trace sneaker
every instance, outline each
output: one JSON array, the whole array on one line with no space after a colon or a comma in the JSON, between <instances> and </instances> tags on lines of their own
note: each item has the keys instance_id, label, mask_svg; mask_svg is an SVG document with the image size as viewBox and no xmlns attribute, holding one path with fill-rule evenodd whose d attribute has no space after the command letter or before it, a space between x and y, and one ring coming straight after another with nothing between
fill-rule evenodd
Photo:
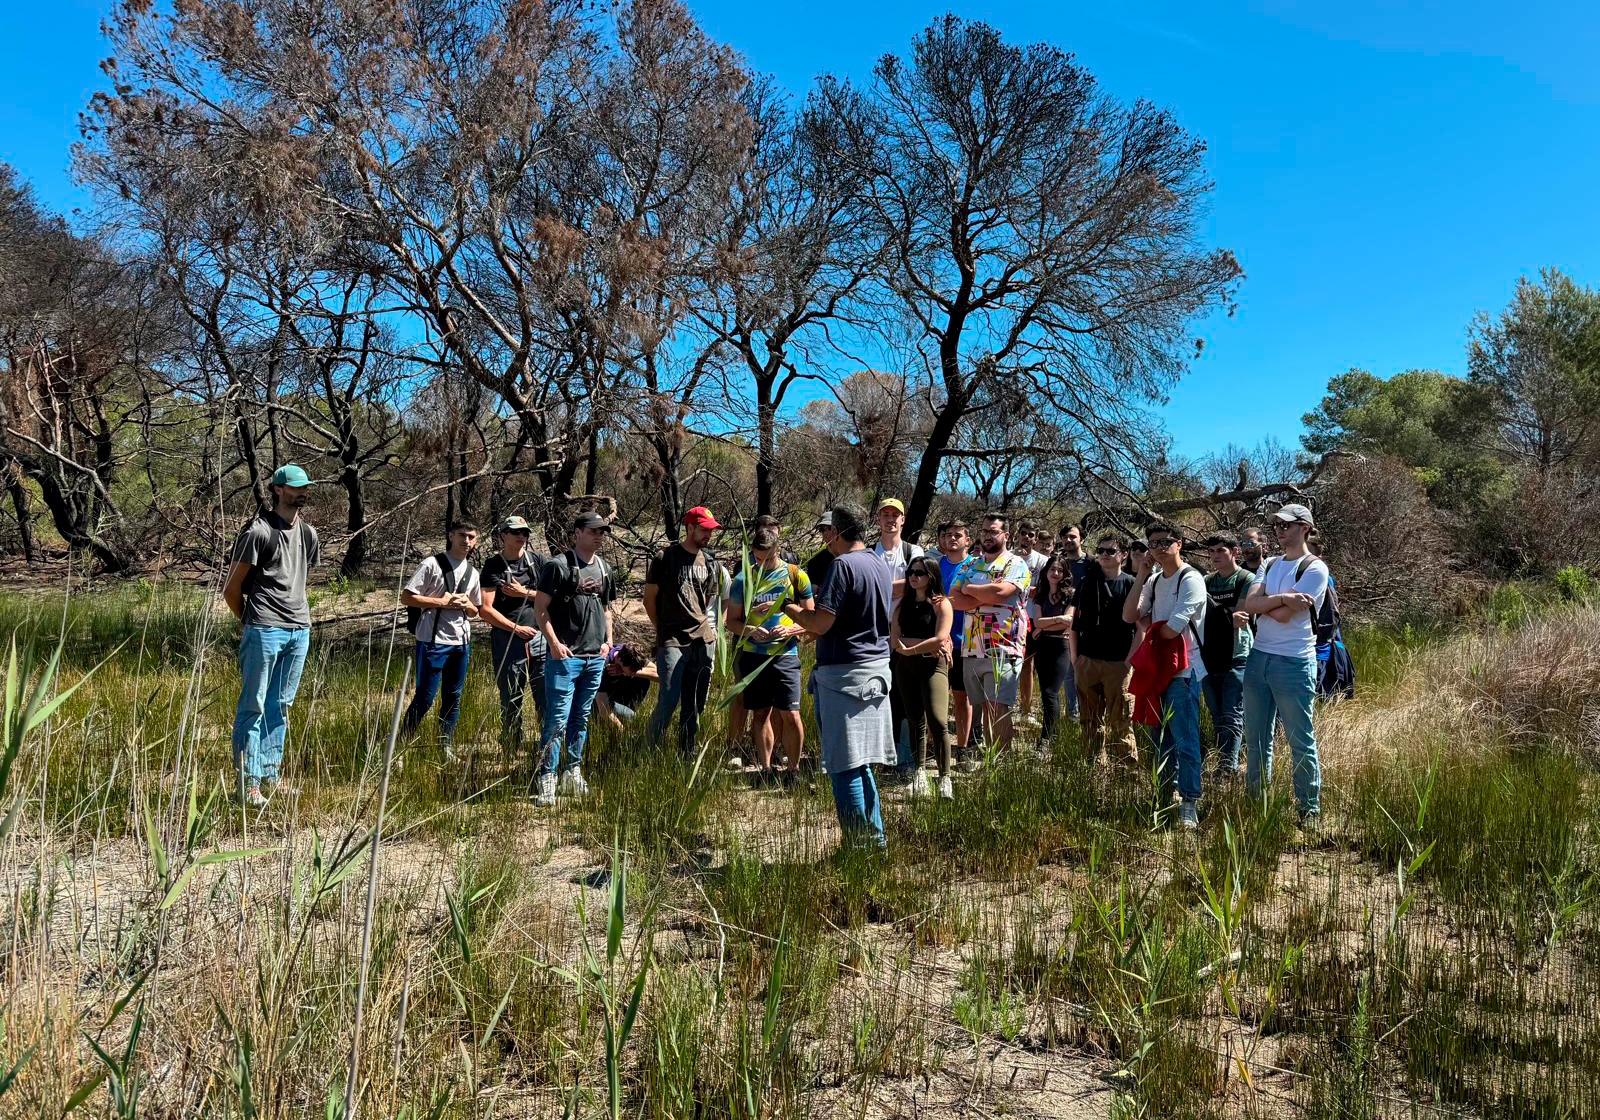
<instances>
[{"instance_id":1,"label":"sneaker","mask_svg":"<svg viewBox=\"0 0 1600 1120\"><path fill-rule=\"evenodd\" d=\"M744 760L741 754L736 753L732 753L727 756L726 763L726 767L731 770L739 771L744 769Z\"/></svg>"},{"instance_id":2,"label":"sneaker","mask_svg":"<svg viewBox=\"0 0 1600 1120\"><path fill-rule=\"evenodd\" d=\"M579 767L574 766L563 773L560 780L560 792L565 795L581 797L587 796L590 792L589 787L584 778Z\"/></svg>"},{"instance_id":3,"label":"sneaker","mask_svg":"<svg viewBox=\"0 0 1600 1120\"><path fill-rule=\"evenodd\" d=\"M938 794L941 799L949 800L953 800L954 796L952 780L948 775L941 778L938 785Z\"/></svg>"},{"instance_id":4,"label":"sneaker","mask_svg":"<svg viewBox=\"0 0 1600 1120\"><path fill-rule=\"evenodd\" d=\"M1198 828L1198 816L1196 802L1186 799L1180 803L1178 814L1178 824L1182 829L1191 831Z\"/></svg>"},{"instance_id":5,"label":"sneaker","mask_svg":"<svg viewBox=\"0 0 1600 1120\"><path fill-rule=\"evenodd\" d=\"M298 797L300 792L297 786L275 779L268 779L271 790L271 796Z\"/></svg>"},{"instance_id":6,"label":"sneaker","mask_svg":"<svg viewBox=\"0 0 1600 1120\"><path fill-rule=\"evenodd\" d=\"M443 759L446 764L454 765L460 761L460 758L449 741L442 744L442 753Z\"/></svg>"},{"instance_id":7,"label":"sneaker","mask_svg":"<svg viewBox=\"0 0 1600 1120\"><path fill-rule=\"evenodd\" d=\"M907 785L912 799L922 799L930 796L930 790L924 773L919 769L913 771Z\"/></svg>"},{"instance_id":8,"label":"sneaker","mask_svg":"<svg viewBox=\"0 0 1600 1120\"><path fill-rule=\"evenodd\" d=\"M974 751L969 751L962 754L958 762L958 767L964 772L970 773L979 770L982 765L981 755Z\"/></svg>"},{"instance_id":9,"label":"sneaker","mask_svg":"<svg viewBox=\"0 0 1600 1120\"><path fill-rule=\"evenodd\" d=\"M539 775L537 782L537 790L532 799L535 806L546 807L554 806L556 802L556 776L552 773Z\"/></svg>"},{"instance_id":10,"label":"sneaker","mask_svg":"<svg viewBox=\"0 0 1600 1120\"><path fill-rule=\"evenodd\" d=\"M241 797L242 805L259 810L267 806L268 800L263 794L259 785L253 785L244 791Z\"/></svg>"},{"instance_id":11,"label":"sneaker","mask_svg":"<svg viewBox=\"0 0 1600 1120\"><path fill-rule=\"evenodd\" d=\"M1298 825L1303 833L1314 836L1320 832L1322 820L1320 811L1310 811L1298 813Z\"/></svg>"}]
</instances>

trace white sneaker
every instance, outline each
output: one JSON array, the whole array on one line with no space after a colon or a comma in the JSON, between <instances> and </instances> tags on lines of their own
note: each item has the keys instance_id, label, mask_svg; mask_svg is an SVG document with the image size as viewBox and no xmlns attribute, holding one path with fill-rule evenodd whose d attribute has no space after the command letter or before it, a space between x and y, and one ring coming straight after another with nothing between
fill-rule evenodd
<instances>
[{"instance_id":1,"label":"white sneaker","mask_svg":"<svg viewBox=\"0 0 1600 1120\"><path fill-rule=\"evenodd\" d=\"M540 807L549 807L554 805L556 801L556 776L552 773L539 775L537 782L537 791L533 797L533 804Z\"/></svg>"},{"instance_id":2,"label":"white sneaker","mask_svg":"<svg viewBox=\"0 0 1600 1120\"><path fill-rule=\"evenodd\" d=\"M910 797L915 800L929 797L931 792L924 771L919 768L912 772L911 780L907 784Z\"/></svg>"},{"instance_id":3,"label":"white sneaker","mask_svg":"<svg viewBox=\"0 0 1600 1120\"><path fill-rule=\"evenodd\" d=\"M572 767L563 773L560 780L560 792L565 795L583 797L589 795L590 789L578 767Z\"/></svg>"},{"instance_id":4,"label":"white sneaker","mask_svg":"<svg viewBox=\"0 0 1600 1120\"><path fill-rule=\"evenodd\" d=\"M952 779L948 776L940 778L938 789L938 793L940 798L948 800L952 800L954 796Z\"/></svg>"},{"instance_id":5,"label":"white sneaker","mask_svg":"<svg viewBox=\"0 0 1600 1120\"><path fill-rule=\"evenodd\" d=\"M457 764L460 760L460 758L454 749L451 743L447 742L442 745L442 755L445 763L451 765Z\"/></svg>"},{"instance_id":6,"label":"white sneaker","mask_svg":"<svg viewBox=\"0 0 1600 1120\"><path fill-rule=\"evenodd\" d=\"M257 784L246 789L242 796L242 801L245 806L259 810L267 807L268 801Z\"/></svg>"},{"instance_id":7,"label":"white sneaker","mask_svg":"<svg viewBox=\"0 0 1600 1120\"><path fill-rule=\"evenodd\" d=\"M1198 820L1197 807L1195 801L1184 799L1179 806L1178 819L1179 826L1185 830L1194 830L1198 828Z\"/></svg>"}]
</instances>

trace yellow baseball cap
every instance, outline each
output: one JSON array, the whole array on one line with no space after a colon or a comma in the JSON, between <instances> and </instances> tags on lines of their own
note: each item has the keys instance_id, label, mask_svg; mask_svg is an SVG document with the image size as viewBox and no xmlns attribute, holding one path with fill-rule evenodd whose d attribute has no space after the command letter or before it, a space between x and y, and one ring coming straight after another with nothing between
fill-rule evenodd
<instances>
[{"instance_id":1,"label":"yellow baseball cap","mask_svg":"<svg viewBox=\"0 0 1600 1120\"><path fill-rule=\"evenodd\" d=\"M903 514L906 512L905 507L902 501L896 498L886 498L881 501L878 507L879 512L885 508L892 508Z\"/></svg>"}]
</instances>

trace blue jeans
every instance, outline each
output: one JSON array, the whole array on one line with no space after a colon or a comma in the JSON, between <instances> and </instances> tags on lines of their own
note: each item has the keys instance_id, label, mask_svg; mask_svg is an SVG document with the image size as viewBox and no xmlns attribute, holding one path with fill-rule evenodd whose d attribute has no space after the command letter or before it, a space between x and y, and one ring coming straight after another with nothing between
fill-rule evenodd
<instances>
[{"instance_id":1,"label":"blue jeans","mask_svg":"<svg viewBox=\"0 0 1600 1120\"><path fill-rule=\"evenodd\" d=\"M603 675L605 659L596 655L547 660L545 670L544 720L538 776L581 766L589 719Z\"/></svg>"},{"instance_id":2,"label":"blue jeans","mask_svg":"<svg viewBox=\"0 0 1600 1120\"><path fill-rule=\"evenodd\" d=\"M1176 783L1179 794L1184 800L1196 800L1201 795L1203 762L1198 723L1199 713L1200 685L1191 674L1174 678L1163 692L1161 699L1162 723L1157 751L1163 788L1170 788L1176 771Z\"/></svg>"},{"instance_id":3,"label":"blue jeans","mask_svg":"<svg viewBox=\"0 0 1600 1120\"><path fill-rule=\"evenodd\" d=\"M295 698L309 646L310 629L249 625L242 629L239 651L241 684L232 733L233 762L246 788L277 778L286 736L286 710Z\"/></svg>"},{"instance_id":4,"label":"blue jeans","mask_svg":"<svg viewBox=\"0 0 1600 1120\"><path fill-rule=\"evenodd\" d=\"M686 647L664 646L657 650L655 661L658 673L658 701L647 728L650 741L659 743L664 736L667 724L676 708L679 714L679 747L684 754L695 752L699 718L707 702L712 672L709 647L702 641L692 641Z\"/></svg>"},{"instance_id":5,"label":"blue jeans","mask_svg":"<svg viewBox=\"0 0 1600 1120\"><path fill-rule=\"evenodd\" d=\"M1202 683L1205 700L1211 715L1218 755L1218 769L1223 773L1237 772L1243 719L1243 685L1246 661L1240 659L1233 662L1226 673L1208 673Z\"/></svg>"},{"instance_id":6,"label":"blue jeans","mask_svg":"<svg viewBox=\"0 0 1600 1120\"><path fill-rule=\"evenodd\" d=\"M844 844L871 845L881 849L886 844L877 789L870 766L862 765L849 770L829 775Z\"/></svg>"},{"instance_id":7,"label":"blue jeans","mask_svg":"<svg viewBox=\"0 0 1600 1120\"><path fill-rule=\"evenodd\" d=\"M528 655L528 643L499 628L493 628L490 635L495 677L500 696L502 745L508 749L520 748L523 729L523 709L527 694L531 692L536 713L542 712L544 701L545 646L542 640L537 643L538 654L531 659Z\"/></svg>"},{"instance_id":8,"label":"blue jeans","mask_svg":"<svg viewBox=\"0 0 1600 1120\"><path fill-rule=\"evenodd\" d=\"M469 654L469 643L453 645L418 641L416 645L416 691L404 717L401 730L408 733L416 729L442 689L442 696L439 717L439 736L442 743L449 744L453 737L453 730L458 717Z\"/></svg>"},{"instance_id":9,"label":"blue jeans","mask_svg":"<svg viewBox=\"0 0 1600 1120\"><path fill-rule=\"evenodd\" d=\"M1273 745L1276 720L1281 718L1293 757L1293 784L1297 808L1302 814L1320 811L1320 766L1313 730L1313 702L1316 692L1316 660L1314 655L1299 657L1268 653L1255 648L1249 655L1244 676L1244 725L1247 751L1246 782L1254 792L1272 777Z\"/></svg>"}]
</instances>

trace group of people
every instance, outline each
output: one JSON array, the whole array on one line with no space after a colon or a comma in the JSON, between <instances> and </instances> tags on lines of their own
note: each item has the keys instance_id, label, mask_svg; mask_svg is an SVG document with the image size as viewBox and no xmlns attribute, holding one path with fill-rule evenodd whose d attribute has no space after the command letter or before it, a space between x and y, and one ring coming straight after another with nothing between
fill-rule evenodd
<instances>
[{"instance_id":1,"label":"group of people","mask_svg":"<svg viewBox=\"0 0 1600 1120\"><path fill-rule=\"evenodd\" d=\"M1146 723L1179 825L1195 827L1204 771L1199 704L1210 709L1219 779L1233 780L1243 744L1246 783L1254 790L1271 777L1274 731L1281 724L1293 752L1296 806L1307 821L1319 811L1320 770L1312 724L1319 671L1316 618L1331 590L1327 565L1311 551L1316 528L1305 505L1284 505L1270 522L1280 548L1269 558L1261 530L1206 538L1207 574L1184 562L1181 531L1158 521L1140 541L1104 532L1086 556L1080 527L1067 524L1056 536L992 512L977 522L976 547L964 521L939 524L936 555L903 538L905 506L890 497L872 515L848 503L829 507L814 522L822 547L802 565L783 545L779 523L767 516L750 524L730 566L709 548L721 525L705 506L685 513L681 535L648 566L642 604L654 632L653 658L614 639L615 574L601 554L611 527L598 512L575 517L569 548L548 557L531 550L529 523L512 516L496 527L498 550L475 569L476 525L451 524L444 549L419 564L400 595L415 640L416 686L402 726L413 732L437 702L439 739L450 760L475 619L488 626L505 750L519 750L530 695L540 723L532 799L541 806L588 791L581 764L592 712L619 726L633 719L653 684L658 692L646 736L696 752L721 629L733 646L729 735L754 784L790 784L804 765L803 693L812 693L824 770L847 836L881 846L884 837L875 768L917 797L953 797L952 770L980 766L983 750L1006 751L1024 725L1049 743L1062 717L1075 716L1097 757L1139 758L1133 723ZM286 466L272 476L273 506L247 525L234 544L224 598L243 623L233 751L245 803L262 806L278 782L285 724L307 648L306 574L319 558L316 532L299 515L311 482L300 467ZM815 642L815 669L803 682L799 646ZM1036 683L1042 720L1031 717ZM938 785L925 777L930 751Z\"/></svg>"}]
</instances>

